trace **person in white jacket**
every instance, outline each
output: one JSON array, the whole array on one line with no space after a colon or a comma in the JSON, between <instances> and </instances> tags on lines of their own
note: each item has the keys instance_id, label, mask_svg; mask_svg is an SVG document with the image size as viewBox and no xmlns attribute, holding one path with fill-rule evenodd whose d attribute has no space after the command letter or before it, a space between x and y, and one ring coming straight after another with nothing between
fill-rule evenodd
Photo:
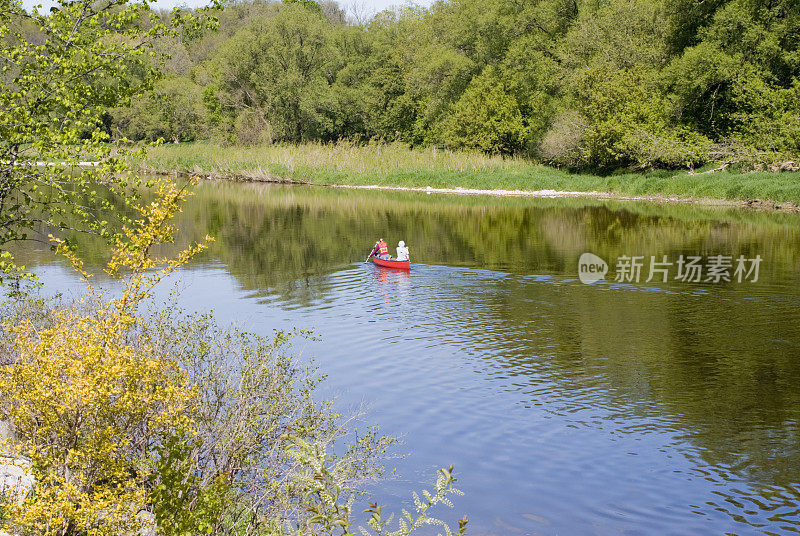
<instances>
[{"instance_id":1,"label":"person in white jacket","mask_svg":"<svg viewBox=\"0 0 800 536\"><path fill-rule=\"evenodd\" d=\"M409 249L405 246L405 242L401 240L398 244L397 251L397 255L396 259L399 261L406 261L410 260Z\"/></svg>"}]
</instances>

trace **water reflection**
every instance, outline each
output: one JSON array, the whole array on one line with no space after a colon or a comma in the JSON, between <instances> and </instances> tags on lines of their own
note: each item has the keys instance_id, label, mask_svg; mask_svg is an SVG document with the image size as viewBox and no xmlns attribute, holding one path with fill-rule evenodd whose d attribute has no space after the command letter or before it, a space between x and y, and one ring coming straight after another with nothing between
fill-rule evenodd
<instances>
[{"instance_id":1,"label":"water reflection","mask_svg":"<svg viewBox=\"0 0 800 536\"><path fill-rule=\"evenodd\" d=\"M797 532L800 503L800 306L800 218L794 215L642 204L614 204L577 200L496 200L205 183L188 203L180 224L182 245L208 232L218 239L202 263L182 273L185 303L192 308L215 308L223 318L243 319L256 330L295 326L315 328L325 340L310 345L342 406L367 400L372 406L371 418L393 433L405 433L412 456L398 463L404 479L381 484L378 494L395 506L437 466L456 463L468 494L456 507L469 513L474 533L579 534ZM756 284L582 284L576 279L577 257L588 250L610 260L622 255L762 255L761 279ZM415 262L410 273L362 263L368 249L378 235L408 242ZM54 285L68 286L71 279L47 257L28 251L28 262L38 262ZM102 248L84 243L91 262L101 262Z\"/></svg>"},{"instance_id":2,"label":"water reflection","mask_svg":"<svg viewBox=\"0 0 800 536\"><path fill-rule=\"evenodd\" d=\"M409 299L411 280L411 275L409 271L393 269L375 266L374 270L376 277L377 294L381 303L385 305L394 305L405 306L409 305Z\"/></svg>"}]
</instances>

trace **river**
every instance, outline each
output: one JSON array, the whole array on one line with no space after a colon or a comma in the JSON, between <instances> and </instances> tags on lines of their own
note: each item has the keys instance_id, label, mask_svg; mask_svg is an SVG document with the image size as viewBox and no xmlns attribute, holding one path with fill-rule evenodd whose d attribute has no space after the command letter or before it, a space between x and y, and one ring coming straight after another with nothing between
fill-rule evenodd
<instances>
[{"instance_id":1,"label":"river","mask_svg":"<svg viewBox=\"0 0 800 536\"><path fill-rule=\"evenodd\" d=\"M180 303L188 309L214 310L218 317L266 334L275 328L313 328L318 337L296 347L328 376L322 395L335 396L338 409L365 408L364 421L404 440L395 453L408 455L390 461L398 476L369 487L376 500L393 511L410 506L410 491L431 486L437 468L454 464L464 496L439 515L452 521L466 512L471 534L613 535L656 534L796 534L800 526L800 215L739 209L588 200L469 197L208 182L200 185L179 220L181 245L210 232L217 239L211 250L179 273ZM381 269L362 261L378 237L409 244L413 263L410 273ZM64 264L45 251L27 251L25 260L41 275L48 289L70 292L81 285ZM607 277L590 285L579 280L578 258L590 252L609 264ZM678 262L696 256L703 269L700 281L678 279ZM616 280L628 258L640 257L641 273ZM90 267L100 264L101 248L87 247ZM652 255L665 268L648 283ZM709 277L710 264L726 267L727 277ZM745 271L736 272L740 257Z\"/></svg>"}]
</instances>

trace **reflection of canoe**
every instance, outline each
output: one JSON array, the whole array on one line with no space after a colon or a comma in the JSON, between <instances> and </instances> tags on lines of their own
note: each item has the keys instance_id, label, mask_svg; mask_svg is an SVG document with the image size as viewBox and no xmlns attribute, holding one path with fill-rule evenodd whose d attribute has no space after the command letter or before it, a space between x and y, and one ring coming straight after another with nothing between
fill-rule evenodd
<instances>
[{"instance_id":1,"label":"reflection of canoe","mask_svg":"<svg viewBox=\"0 0 800 536\"><path fill-rule=\"evenodd\" d=\"M410 261L385 260L374 257L373 256L372 260L376 265L384 267L397 269L404 270L410 270Z\"/></svg>"}]
</instances>

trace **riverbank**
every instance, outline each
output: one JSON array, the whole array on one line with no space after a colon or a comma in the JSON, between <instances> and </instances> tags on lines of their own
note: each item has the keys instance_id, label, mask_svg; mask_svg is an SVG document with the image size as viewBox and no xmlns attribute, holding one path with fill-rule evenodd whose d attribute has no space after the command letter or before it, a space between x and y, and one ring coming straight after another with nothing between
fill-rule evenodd
<instances>
[{"instance_id":1,"label":"riverbank","mask_svg":"<svg viewBox=\"0 0 800 536\"><path fill-rule=\"evenodd\" d=\"M621 199L710 204L730 204L789 210L800 210L800 172L709 172L714 166L694 172L661 170L639 173L622 173L607 175L575 174L520 158L507 158L476 153L442 151L434 148L410 149L402 144L356 146L352 144L325 145L314 143L293 146L275 145L256 147L222 147L206 142L184 144L167 144L150 149L145 159L133 163L140 171L164 173L195 174L202 177L254 181L299 183L354 188L419 190L429 192L481 195L507 195L549 197L577 196L607 199Z\"/></svg>"},{"instance_id":2,"label":"riverbank","mask_svg":"<svg viewBox=\"0 0 800 536\"><path fill-rule=\"evenodd\" d=\"M381 186L327 185L333 188L418 192L430 194L485 195L504 197L566 198L588 198L602 200L627 201L644 201L660 203L687 203L708 206L736 206L762 209L779 210L789 212L800 212L800 205L790 202L778 203L768 200L755 199L749 200L736 200L655 195L645 195L639 196L625 195L613 192L591 191L537 190L514 190L496 189L484 190L458 187L454 188L448 188Z\"/></svg>"}]
</instances>

